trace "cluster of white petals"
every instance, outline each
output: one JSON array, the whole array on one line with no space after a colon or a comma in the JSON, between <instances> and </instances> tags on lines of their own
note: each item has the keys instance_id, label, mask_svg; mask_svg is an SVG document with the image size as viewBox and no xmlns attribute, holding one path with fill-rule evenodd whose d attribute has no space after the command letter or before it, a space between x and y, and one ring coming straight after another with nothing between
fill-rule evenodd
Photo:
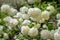
<instances>
[{"instance_id":1,"label":"cluster of white petals","mask_svg":"<svg viewBox=\"0 0 60 40\"><path fill-rule=\"evenodd\" d=\"M28 33L30 29L28 26L22 26L21 29L21 33L24 35L28 35Z\"/></svg>"},{"instance_id":2,"label":"cluster of white petals","mask_svg":"<svg viewBox=\"0 0 60 40\"><path fill-rule=\"evenodd\" d=\"M48 9L51 13L55 13L56 11L54 7L55 6L53 6L49 4L47 7L47 11ZM52 12L52 10L53 10L53 11Z\"/></svg>"},{"instance_id":3,"label":"cluster of white petals","mask_svg":"<svg viewBox=\"0 0 60 40\"><path fill-rule=\"evenodd\" d=\"M4 18L4 21L8 24L12 26L16 26L18 23L17 19L13 19L9 16L8 16Z\"/></svg>"},{"instance_id":4,"label":"cluster of white petals","mask_svg":"<svg viewBox=\"0 0 60 40\"><path fill-rule=\"evenodd\" d=\"M60 19L60 15L59 12L56 16L57 19Z\"/></svg>"},{"instance_id":5,"label":"cluster of white petals","mask_svg":"<svg viewBox=\"0 0 60 40\"><path fill-rule=\"evenodd\" d=\"M28 13L33 21L39 21L40 19L40 17L39 17L41 14L41 10L38 8L30 8L28 11Z\"/></svg>"},{"instance_id":6,"label":"cluster of white petals","mask_svg":"<svg viewBox=\"0 0 60 40\"><path fill-rule=\"evenodd\" d=\"M18 11L15 9L14 8L10 8L10 11L7 13L11 16L14 16Z\"/></svg>"},{"instance_id":7,"label":"cluster of white petals","mask_svg":"<svg viewBox=\"0 0 60 40\"><path fill-rule=\"evenodd\" d=\"M41 38L44 39L51 39L52 36L50 31L48 30L42 30L41 33Z\"/></svg>"},{"instance_id":8,"label":"cluster of white petals","mask_svg":"<svg viewBox=\"0 0 60 40\"><path fill-rule=\"evenodd\" d=\"M20 12L23 13L27 13L28 9L28 7L24 6L20 8Z\"/></svg>"},{"instance_id":9,"label":"cluster of white petals","mask_svg":"<svg viewBox=\"0 0 60 40\"><path fill-rule=\"evenodd\" d=\"M29 4L33 4L34 2L34 0L27 0L27 1Z\"/></svg>"},{"instance_id":10,"label":"cluster of white petals","mask_svg":"<svg viewBox=\"0 0 60 40\"><path fill-rule=\"evenodd\" d=\"M36 27L35 29L34 27L30 29L28 33L28 35L32 37L36 37L38 35L38 31Z\"/></svg>"},{"instance_id":11,"label":"cluster of white petals","mask_svg":"<svg viewBox=\"0 0 60 40\"><path fill-rule=\"evenodd\" d=\"M43 11L41 15L43 19L48 20L50 16L50 12L49 12L45 10L46 11Z\"/></svg>"},{"instance_id":12,"label":"cluster of white petals","mask_svg":"<svg viewBox=\"0 0 60 40\"><path fill-rule=\"evenodd\" d=\"M10 6L7 4L5 4L1 6L1 11L6 13L10 11Z\"/></svg>"},{"instance_id":13,"label":"cluster of white petals","mask_svg":"<svg viewBox=\"0 0 60 40\"><path fill-rule=\"evenodd\" d=\"M54 34L54 40L60 40L60 28L59 26L57 30Z\"/></svg>"},{"instance_id":14,"label":"cluster of white petals","mask_svg":"<svg viewBox=\"0 0 60 40\"><path fill-rule=\"evenodd\" d=\"M22 25L29 25L31 23L30 20L24 20L22 23Z\"/></svg>"}]
</instances>

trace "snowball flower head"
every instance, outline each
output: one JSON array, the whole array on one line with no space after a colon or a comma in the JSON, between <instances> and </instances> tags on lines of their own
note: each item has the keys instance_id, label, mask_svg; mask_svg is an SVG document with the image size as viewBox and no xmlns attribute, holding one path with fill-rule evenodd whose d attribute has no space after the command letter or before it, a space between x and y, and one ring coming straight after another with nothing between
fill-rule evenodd
<instances>
[{"instance_id":1,"label":"snowball flower head","mask_svg":"<svg viewBox=\"0 0 60 40\"><path fill-rule=\"evenodd\" d=\"M56 12L55 8L51 5L50 4L47 6L47 10L48 10L52 13Z\"/></svg>"},{"instance_id":2,"label":"snowball flower head","mask_svg":"<svg viewBox=\"0 0 60 40\"><path fill-rule=\"evenodd\" d=\"M24 6L20 8L20 12L23 13L27 13L28 9L26 6Z\"/></svg>"},{"instance_id":3,"label":"snowball flower head","mask_svg":"<svg viewBox=\"0 0 60 40\"><path fill-rule=\"evenodd\" d=\"M34 27L30 29L28 35L32 37L36 37L38 35L38 31L36 27L35 29Z\"/></svg>"},{"instance_id":4,"label":"snowball flower head","mask_svg":"<svg viewBox=\"0 0 60 40\"><path fill-rule=\"evenodd\" d=\"M6 33L4 33L4 38L8 39L8 34Z\"/></svg>"},{"instance_id":5,"label":"snowball flower head","mask_svg":"<svg viewBox=\"0 0 60 40\"><path fill-rule=\"evenodd\" d=\"M56 32L54 34L54 40L60 40L60 33Z\"/></svg>"},{"instance_id":6,"label":"snowball flower head","mask_svg":"<svg viewBox=\"0 0 60 40\"><path fill-rule=\"evenodd\" d=\"M18 23L17 19L11 19L9 22L10 25L12 26L16 26Z\"/></svg>"},{"instance_id":7,"label":"snowball flower head","mask_svg":"<svg viewBox=\"0 0 60 40\"><path fill-rule=\"evenodd\" d=\"M1 6L1 11L7 13L10 11L10 6L7 4L5 4Z\"/></svg>"},{"instance_id":8,"label":"snowball flower head","mask_svg":"<svg viewBox=\"0 0 60 40\"><path fill-rule=\"evenodd\" d=\"M19 18L23 18L23 14L21 12L17 12L16 15L15 15L12 17Z\"/></svg>"},{"instance_id":9,"label":"snowball flower head","mask_svg":"<svg viewBox=\"0 0 60 40\"><path fill-rule=\"evenodd\" d=\"M29 29L31 29L27 26L22 26L21 29L21 33L24 35L28 35Z\"/></svg>"},{"instance_id":10,"label":"snowball flower head","mask_svg":"<svg viewBox=\"0 0 60 40\"><path fill-rule=\"evenodd\" d=\"M34 0L27 0L27 1L29 4L33 4L34 2Z\"/></svg>"},{"instance_id":11,"label":"snowball flower head","mask_svg":"<svg viewBox=\"0 0 60 40\"><path fill-rule=\"evenodd\" d=\"M46 20L48 20L50 16L50 12L49 12L45 10L46 11L43 11L41 15L43 19L44 18Z\"/></svg>"},{"instance_id":12,"label":"snowball flower head","mask_svg":"<svg viewBox=\"0 0 60 40\"><path fill-rule=\"evenodd\" d=\"M12 18L9 16L8 16L3 19L5 22L9 22Z\"/></svg>"},{"instance_id":13,"label":"snowball flower head","mask_svg":"<svg viewBox=\"0 0 60 40\"><path fill-rule=\"evenodd\" d=\"M12 8L11 8L8 14L11 16L15 16L13 15L17 14L18 11L16 9Z\"/></svg>"},{"instance_id":14,"label":"snowball flower head","mask_svg":"<svg viewBox=\"0 0 60 40\"><path fill-rule=\"evenodd\" d=\"M31 23L30 20L24 20L22 24L23 25L29 25Z\"/></svg>"},{"instance_id":15,"label":"snowball flower head","mask_svg":"<svg viewBox=\"0 0 60 40\"><path fill-rule=\"evenodd\" d=\"M59 12L56 16L57 19L60 19L60 15Z\"/></svg>"},{"instance_id":16,"label":"snowball flower head","mask_svg":"<svg viewBox=\"0 0 60 40\"><path fill-rule=\"evenodd\" d=\"M57 20L57 25L59 28L60 24L60 20Z\"/></svg>"},{"instance_id":17,"label":"snowball flower head","mask_svg":"<svg viewBox=\"0 0 60 40\"><path fill-rule=\"evenodd\" d=\"M30 8L28 11L28 13L33 21L36 21L40 19L41 14L41 10L38 8Z\"/></svg>"},{"instance_id":18,"label":"snowball flower head","mask_svg":"<svg viewBox=\"0 0 60 40\"><path fill-rule=\"evenodd\" d=\"M51 37L51 32L47 30L42 30L41 33L41 38L44 39L50 39Z\"/></svg>"}]
</instances>

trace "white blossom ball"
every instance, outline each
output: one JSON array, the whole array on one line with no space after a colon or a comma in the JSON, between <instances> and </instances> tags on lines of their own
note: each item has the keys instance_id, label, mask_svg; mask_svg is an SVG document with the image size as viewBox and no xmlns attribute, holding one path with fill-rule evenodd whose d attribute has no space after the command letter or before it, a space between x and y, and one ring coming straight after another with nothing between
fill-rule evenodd
<instances>
[{"instance_id":1,"label":"white blossom ball","mask_svg":"<svg viewBox=\"0 0 60 40\"><path fill-rule=\"evenodd\" d=\"M60 19L60 15L59 12L56 16L57 19Z\"/></svg>"},{"instance_id":2,"label":"white blossom ball","mask_svg":"<svg viewBox=\"0 0 60 40\"><path fill-rule=\"evenodd\" d=\"M54 40L60 40L60 33L56 32L54 34Z\"/></svg>"},{"instance_id":3,"label":"white blossom ball","mask_svg":"<svg viewBox=\"0 0 60 40\"><path fill-rule=\"evenodd\" d=\"M20 8L20 12L23 13L27 13L28 11L28 7L24 6Z\"/></svg>"},{"instance_id":4,"label":"white blossom ball","mask_svg":"<svg viewBox=\"0 0 60 40\"><path fill-rule=\"evenodd\" d=\"M50 16L50 12L49 12L45 10L46 11L43 11L41 15L43 19L44 18L46 20L48 20Z\"/></svg>"},{"instance_id":5,"label":"white blossom ball","mask_svg":"<svg viewBox=\"0 0 60 40\"><path fill-rule=\"evenodd\" d=\"M7 4L5 4L1 6L1 11L7 13L10 11L10 6Z\"/></svg>"},{"instance_id":6,"label":"white blossom ball","mask_svg":"<svg viewBox=\"0 0 60 40\"><path fill-rule=\"evenodd\" d=\"M8 39L8 34L6 33L4 33L4 38L7 39Z\"/></svg>"},{"instance_id":7,"label":"white blossom ball","mask_svg":"<svg viewBox=\"0 0 60 40\"><path fill-rule=\"evenodd\" d=\"M24 35L28 35L29 29L31 29L27 26L22 26L21 29L21 33Z\"/></svg>"},{"instance_id":8,"label":"white blossom ball","mask_svg":"<svg viewBox=\"0 0 60 40\"><path fill-rule=\"evenodd\" d=\"M23 14L21 12L17 12L17 14L12 17L16 18L23 18Z\"/></svg>"},{"instance_id":9,"label":"white blossom ball","mask_svg":"<svg viewBox=\"0 0 60 40\"><path fill-rule=\"evenodd\" d=\"M42 30L41 33L41 38L44 39L50 39L51 37L51 32L47 30Z\"/></svg>"},{"instance_id":10,"label":"white blossom ball","mask_svg":"<svg viewBox=\"0 0 60 40\"><path fill-rule=\"evenodd\" d=\"M29 4L33 4L34 2L34 0L27 0L27 1Z\"/></svg>"},{"instance_id":11,"label":"white blossom ball","mask_svg":"<svg viewBox=\"0 0 60 40\"><path fill-rule=\"evenodd\" d=\"M30 8L28 11L28 13L31 19L34 21L40 20L41 19L40 15L41 17L41 10L38 8Z\"/></svg>"},{"instance_id":12,"label":"white blossom ball","mask_svg":"<svg viewBox=\"0 0 60 40\"><path fill-rule=\"evenodd\" d=\"M49 5L47 7L47 11L48 9L51 13L55 13L56 11L54 7L55 6Z\"/></svg>"},{"instance_id":13,"label":"white blossom ball","mask_svg":"<svg viewBox=\"0 0 60 40\"><path fill-rule=\"evenodd\" d=\"M55 30L51 30L51 37L52 35L51 39L54 39L54 36Z\"/></svg>"},{"instance_id":14,"label":"white blossom ball","mask_svg":"<svg viewBox=\"0 0 60 40\"><path fill-rule=\"evenodd\" d=\"M57 25L59 28L60 24L60 20L57 20Z\"/></svg>"},{"instance_id":15,"label":"white blossom ball","mask_svg":"<svg viewBox=\"0 0 60 40\"><path fill-rule=\"evenodd\" d=\"M5 17L4 20L3 18L4 22L9 22L12 18L9 16Z\"/></svg>"},{"instance_id":16,"label":"white blossom ball","mask_svg":"<svg viewBox=\"0 0 60 40\"><path fill-rule=\"evenodd\" d=\"M11 19L9 23L10 24L12 25L10 26L16 26L18 23L17 19Z\"/></svg>"},{"instance_id":17,"label":"white blossom ball","mask_svg":"<svg viewBox=\"0 0 60 40\"><path fill-rule=\"evenodd\" d=\"M28 33L28 35L32 37L36 37L38 35L38 31L36 27L35 29L34 27L30 29Z\"/></svg>"},{"instance_id":18,"label":"white blossom ball","mask_svg":"<svg viewBox=\"0 0 60 40\"><path fill-rule=\"evenodd\" d=\"M16 9L12 8L11 8L8 14L11 16L12 16L16 15L18 11Z\"/></svg>"},{"instance_id":19,"label":"white blossom ball","mask_svg":"<svg viewBox=\"0 0 60 40\"><path fill-rule=\"evenodd\" d=\"M31 23L30 20L24 20L22 23L22 25L29 25Z\"/></svg>"}]
</instances>

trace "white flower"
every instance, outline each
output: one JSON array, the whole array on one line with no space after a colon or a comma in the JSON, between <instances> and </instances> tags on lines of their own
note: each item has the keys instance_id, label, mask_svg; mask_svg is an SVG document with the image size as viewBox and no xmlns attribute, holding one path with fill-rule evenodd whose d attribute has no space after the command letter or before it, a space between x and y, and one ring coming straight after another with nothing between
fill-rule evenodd
<instances>
[{"instance_id":1,"label":"white flower","mask_svg":"<svg viewBox=\"0 0 60 40\"><path fill-rule=\"evenodd\" d=\"M34 2L34 0L27 0L27 1L29 4L33 4Z\"/></svg>"},{"instance_id":2,"label":"white flower","mask_svg":"<svg viewBox=\"0 0 60 40\"><path fill-rule=\"evenodd\" d=\"M8 16L3 19L5 22L9 22L12 18L9 16Z\"/></svg>"},{"instance_id":3,"label":"white flower","mask_svg":"<svg viewBox=\"0 0 60 40\"><path fill-rule=\"evenodd\" d=\"M18 22L17 19L11 19L9 22L10 25L15 26L19 23Z\"/></svg>"},{"instance_id":4,"label":"white flower","mask_svg":"<svg viewBox=\"0 0 60 40\"><path fill-rule=\"evenodd\" d=\"M42 30L41 33L41 38L44 39L50 39L51 37L51 32L47 30Z\"/></svg>"},{"instance_id":5,"label":"white flower","mask_svg":"<svg viewBox=\"0 0 60 40\"><path fill-rule=\"evenodd\" d=\"M7 13L10 11L10 6L6 4L5 4L1 6L1 11Z\"/></svg>"},{"instance_id":6,"label":"white flower","mask_svg":"<svg viewBox=\"0 0 60 40\"><path fill-rule=\"evenodd\" d=\"M60 15L59 12L56 16L57 19L60 19Z\"/></svg>"},{"instance_id":7,"label":"white flower","mask_svg":"<svg viewBox=\"0 0 60 40\"><path fill-rule=\"evenodd\" d=\"M23 14L23 17L21 18L25 19L29 19L29 15L27 14Z\"/></svg>"},{"instance_id":8,"label":"white flower","mask_svg":"<svg viewBox=\"0 0 60 40\"><path fill-rule=\"evenodd\" d=\"M55 30L51 30L51 37L52 35L51 39L54 39L54 36Z\"/></svg>"},{"instance_id":9,"label":"white flower","mask_svg":"<svg viewBox=\"0 0 60 40\"><path fill-rule=\"evenodd\" d=\"M30 29L28 33L28 35L32 37L36 37L38 35L38 31L36 27L35 29L34 27Z\"/></svg>"},{"instance_id":10,"label":"white flower","mask_svg":"<svg viewBox=\"0 0 60 40\"><path fill-rule=\"evenodd\" d=\"M12 7L8 13L10 16L15 16L13 15L17 14L18 11L15 9L13 8Z\"/></svg>"},{"instance_id":11,"label":"white flower","mask_svg":"<svg viewBox=\"0 0 60 40\"><path fill-rule=\"evenodd\" d=\"M24 20L22 24L23 25L29 25L31 23L30 20Z\"/></svg>"},{"instance_id":12,"label":"white flower","mask_svg":"<svg viewBox=\"0 0 60 40\"><path fill-rule=\"evenodd\" d=\"M14 16L12 17L19 18L23 18L23 14L20 12L19 12Z\"/></svg>"},{"instance_id":13,"label":"white flower","mask_svg":"<svg viewBox=\"0 0 60 40\"><path fill-rule=\"evenodd\" d=\"M47 11L48 9L51 13L55 13L57 11L55 9L52 5L48 5L47 7Z\"/></svg>"},{"instance_id":14,"label":"white flower","mask_svg":"<svg viewBox=\"0 0 60 40\"><path fill-rule=\"evenodd\" d=\"M28 32L30 28L27 26L22 26L21 29L21 33L24 35L28 35Z\"/></svg>"},{"instance_id":15,"label":"white flower","mask_svg":"<svg viewBox=\"0 0 60 40\"><path fill-rule=\"evenodd\" d=\"M37 21L41 19L40 15L41 17L41 10L38 8L31 8L28 10L28 15L29 13L30 17L33 21Z\"/></svg>"},{"instance_id":16,"label":"white flower","mask_svg":"<svg viewBox=\"0 0 60 40\"><path fill-rule=\"evenodd\" d=\"M50 16L50 12L49 12L45 10L46 11L43 11L41 15L43 19L44 18L46 20L48 20Z\"/></svg>"},{"instance_id":17,"label":"white flower","mask_svg":"<svg viewBox=\"0 0 60 40\"><path fill-rule=\"evenodd\" d=\"M4 33L4 38L7 39L8 39L8 34L6 33Z\"/></svg>"},{"instance_id":18,"label":"white flower","mask_svg":"<svg viewBox=\"0 0 60 40\"><path fill-rule=\"evenodd\" d=\"M60 33L56 32L55 34L54 32L54 40L60 40Z\"/></svg>"},{"instance_id":19,"label":"white flower","mask_svg":"<svg viewBox=\"0 0 60 40\"><path fill-rule=\"evenodd\" d=\"M27 13L28 9L26 6L24 6L20 8L20 12L23 13Z\"/></svg>"},{"instance_id":20,"label":"white flower","mask_svg":"<svg viewBox=\"0 0 60 40\"><path fill-rule=\"evenodd\" d=\"M57 20L57 25L59 28L60 24L60 20Z\"/></svg>"}]
</instances>

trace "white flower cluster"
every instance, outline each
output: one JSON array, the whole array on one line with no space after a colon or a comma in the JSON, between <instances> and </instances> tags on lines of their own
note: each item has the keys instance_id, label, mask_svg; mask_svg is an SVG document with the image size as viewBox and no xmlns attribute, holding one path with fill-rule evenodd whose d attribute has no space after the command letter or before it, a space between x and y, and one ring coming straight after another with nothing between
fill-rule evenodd
<instances>
[{"instance_id":1,"label":"white flower cluster","mask_svg":"<svg viewBox=\"0 0 60 40\"><path fill-rule=\"evenodd\" d=\"M47 9L48 10L52 13L55 13L56 11L54 7L55 6L49 5L51 4L48 4ZM52 10L53 10L53 11L52 12Z\"/></svg>"},{"instance_id":2,"label":"white flower cluster","mask_svg":"<svg viewBox=\"0 0 60 40\"><path fill-rule=\"evenodd\" d=\"M28 7L24 6L20 8L20 11L19 12L15 8L13 8L6 4L1 6L1 12L8 13L8 16L3 19L3 21L6 23L6 26L8 26L9 29L11 29L12 26L12 29L17 26L18 27L18 25L21 32L21 34L25 35L26 37L28 34L29 36L34 38L38 36L40 30L37 29L40 29L41 26L41 23L44 23L46 20L49 20L50 16L51 13L54 13L56 11L54 7L50 5L47 7L47 10L45 10L43 11L40 9L35 7L34 8L28 8ZM59 33L60 31L58 30L58 32L55 32L54 30L49 31L49 30L43 30L40 33L41 34L41 37L42 39L46 39L46 40L55 39L55 40L60 40L59 36L60 37L60 34ZM4 33L4 38L8 38L8 34L7 33ZM28 3L31 4L30 2L32 1L32 3L35 3L33 2L34 0L28 0ZM60 17L60 14L57 14L57 19L60 19L59 17ZM45 24L43 25L43 28L47 28L47 25ZM0 26L0 31L3 30L3 27L2 26ZM57 23L58 26L60 25L60 20L58 20L58 23ZM33 26L31 26L31 24L33 24ZM37 40L37 39L33 39L33 40ZM47 10L50 10L50 11L47 11ZM19 39L16 39L16 40L19 40ZM27 40L27 39L24 39ZM31 28L30 27L31 26ZM52 10L53 10L53 11ZM30 25L30 26L29 25Z\"/></svg>"},{"instance_id":3,"label":"white flower cluster","mask_svg":"<svg viewBox=\"0 0 60 40\"><path fill-rule=\"evenodd\" d=\"M36 27L35 29L34 27L30 29L28 26L22 26L21 29L21 33L24 35L28 35L32 37L36 37L38 35L38 31Z\"/></svg>"},{"instance_id":4,"label":"white flower cluster","mask_svg":"<svg viewBox=\"0 0 60 40\"><path fill-rule=\"evenodd\" d=\"M11 16L15 15L18 11L15 9L11 7L9 6L11 5L5 4L1 6L1 11L5 13L7 13Z\"/></svg>"},{"instance_id":5,"label":"white flower cluster","mask_svg":"<svg viewBox=\"0 0 60 40\"><path fill-rule=\"evenodd\" d=\"M52 36L53 34L48 30L42 30L41 33L41 38L44 39L52 39L53 37Z\"/></svg>"}]
</instances>

